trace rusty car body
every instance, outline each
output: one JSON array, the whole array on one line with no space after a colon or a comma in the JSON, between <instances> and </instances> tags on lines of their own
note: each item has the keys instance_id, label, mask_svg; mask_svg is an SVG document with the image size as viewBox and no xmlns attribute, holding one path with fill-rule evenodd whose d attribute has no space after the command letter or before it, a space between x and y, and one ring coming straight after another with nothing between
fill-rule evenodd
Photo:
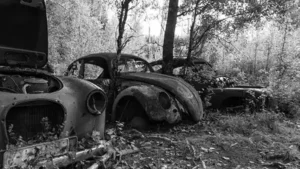
<instances>
[{"instance_id":1,"label":"rusty car body","mask_svg":"<svg viewBox=\"0 0 300 169\"><path fill-rule=\"evenodd\" d=\"M103 138L105 123L105 110L107 102L107 98L104 90L90 82L75 78L69 77L57 77L52 75L43 69L48 61L48 37L46 11L44 0L27 1L19 0L5 0L0 2L0 19L1 23L0 32L0 135L0 168L29 168L29 163L40 163L44 166L48 163L65 166L79 158L84 151L77 151L78 139L82 138L95 131L99 132ZM46 132L50 132L53 138L49 139Z\"/></svg>"},{"instance_id":2,"label":"rusty car body","mask_svg":"<svg viewBox=\"0 0 300 169\"><path fill-rule=\"evenodd\" d=\"M262 108L262 106L267 108L271 107L272 103L272 99L270 95L264 87L258 86L245 86L237 85L227 77L218 77L215 70L213 69L212 65L203 59L194 57L193 56L189 62L184 58L174 58L172 63L174 76L184 77L184 71L179 71L183 68L192 70L194 66L203 66L200 68L207 70L213 74L212 80L202 82L195 80L190 80L189 83L194 86L201 96L202 100L205 100L205 98L208 94L207 88L209 88L209 103L205 105L205 108L224 109L234 110L235 109L245 108L245 106L253 106L250 108ZM161 69L163 62L162 60L158 60L150 63L154 70L159 73Z\"/></svg>"},{"instance_id":3,"label":"rusty car body","mask_svg":"<svg viewBox=\"0 0 300 169\"><path fill-rule=\"evenodd\" d=\"M118 73L114 75L113 65L116 61L116 53L98 53L82 57L74 61L67 69L66 75L71 75L90 81L99 86L103 87L108 95L109 102L107 110L109 113L112 121L123 121L127 122L134 127L138 128L150 122L161 122L163 121L172 124L179 122L185 115L189 115L196 122L200 120L203 116L203 110L201 100L196 90L189 84L178 78L170 76L154 73L152 68L147 61L134 55L126 54L122 54L117 64Z\"/></svg>"}]
</instances>

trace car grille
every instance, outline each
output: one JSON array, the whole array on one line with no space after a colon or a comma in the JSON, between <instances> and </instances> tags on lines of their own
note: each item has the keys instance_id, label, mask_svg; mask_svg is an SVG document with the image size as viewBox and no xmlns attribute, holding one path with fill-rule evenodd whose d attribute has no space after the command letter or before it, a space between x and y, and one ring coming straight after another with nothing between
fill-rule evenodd
<instances>
[{"instance_id":1,"label":"car grille","mask_svg":"<svg viewBox=\"0 0 300 169\"><path fill-rule=\"evenodd\" d=\"M56 130L58 127L63 125L64 120L65 116L64 109L61 105L53 102L47 101L31 101L33 102L28 102L17 105L10 109L6 117L6 126L9 138L11 144L13 140L15 140L21 136L24 141L28 141L30 139L35 137L39 134L46 131L53 131L54 127ZM41 122L46 120L48 125L45 128L45 124Z\"/></svg>"}]
</instances>

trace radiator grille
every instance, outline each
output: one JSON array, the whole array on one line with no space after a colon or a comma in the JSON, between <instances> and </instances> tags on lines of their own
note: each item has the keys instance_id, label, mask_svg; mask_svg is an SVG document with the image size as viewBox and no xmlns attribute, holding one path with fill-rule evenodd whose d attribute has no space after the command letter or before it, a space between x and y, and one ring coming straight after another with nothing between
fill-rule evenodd
<instances>
[{"instance_id":1,"label":"radiator grille","mask_svg":"<svg viewBox=\"0 0 300 169\"><path fill-rule=\"evenodd\" d=\"M26 141L31 138L35 137L39 133L44 132L45 128L41 123L43 118L47 118L49 123L51 127L57 127L63 124L65 115L63 107L59 104L47 101L37 101L31 102L21 104L14 107L10 109L6 117L6 121L7 131L12 126L13 133L17 136L22 136L23 140ZM10 133L9 136L10 138Z\"/></svg>"}]
</instances>

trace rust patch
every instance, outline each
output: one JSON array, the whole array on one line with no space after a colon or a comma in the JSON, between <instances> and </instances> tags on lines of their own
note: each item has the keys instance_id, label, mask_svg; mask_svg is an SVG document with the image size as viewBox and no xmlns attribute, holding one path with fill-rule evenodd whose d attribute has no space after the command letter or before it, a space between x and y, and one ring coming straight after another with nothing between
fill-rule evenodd
<instances>
[{"instance_id":1,"label":"rust patch","mask_svg":"<svg viewBox=\"0 0 300 169\"><path fill-rule=\"evenodd\" d=\"M55 141L44 143L39 144L26 147L9 150L4 153L4 167L5 169L17 167L26 168L30 167L30 166L35 164L40 161L63 155L69 153L69 150L75 150L74 145L76 148L77 142L77 137L71 137L73 138L68 138L62 139Z\"/></svg>"}]
</instances>

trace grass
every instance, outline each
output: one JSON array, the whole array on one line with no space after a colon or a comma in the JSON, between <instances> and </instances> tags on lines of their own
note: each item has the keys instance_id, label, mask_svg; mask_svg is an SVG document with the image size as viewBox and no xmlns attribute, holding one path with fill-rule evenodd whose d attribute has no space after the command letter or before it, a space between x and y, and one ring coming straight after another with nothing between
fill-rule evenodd
<instances>
[{"instance_id":1,"label":"grass","mask_svg":"<svg viewBox=\"0 0 300 169\"><path fill-rule=\"evenodd\" d=\"M276 133L280 132L278 127L278 123L280 120L280 115L278 115L274 113L269 112L265 112L265 113L252 114L232 115L223 115L219 114L219 119L215 124L218 129L224 132L226 132L240 134L247 136L249 136L255 131L260 131L270 133Z\"/></svg>"}]
</instances>

